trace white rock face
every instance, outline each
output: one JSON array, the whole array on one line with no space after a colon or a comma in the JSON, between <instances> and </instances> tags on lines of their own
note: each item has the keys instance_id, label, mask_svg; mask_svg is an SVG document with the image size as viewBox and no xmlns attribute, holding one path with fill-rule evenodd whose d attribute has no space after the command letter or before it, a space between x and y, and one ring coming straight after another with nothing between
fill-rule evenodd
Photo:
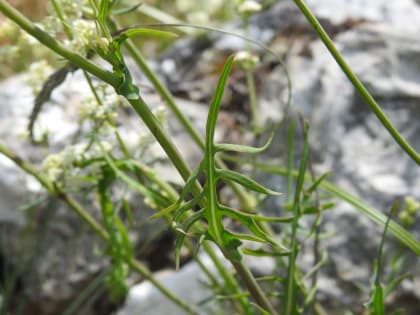
<instances>
[{"instance_id":1,"label":"white rock face","mask_svg":"<svg viewBox=\"0 0 420 315\"><path fill-rule=\"evenodd\" d=\"M420 29L418 18L420 15L420 8L414 0L400 0L396 1L376 0L308 0L304 2L319 16L327 18L335 23L340 23L349 18L355 19L359 18L363 18L377 22L381 22L392 25L396 30L410 30L414 31Z\"/></svg>"},{"instance_id":2,"label":"white rock face","mask_svg":"<svg viewBox=\"0 0 420 315\"><path fill-rule=\"evenodd\" d=\"M202 302L207 298L211 298L214 293L203 283L209 283L202 271L195 262L190 262L181 268L180 272L168 271L164 271L156 273L156 279L177 295L177 296L190 305L194 306ZM168 314L175 315L183 315L186 313L163 296L150 282L146 281L131 287L124 306L116 315L132 315L136 314L149 315L164 315ZM214 314L216 305L211 301L200 306L200 314ZM200 255L203 262L207 267L211 273L217 274L216 268L208 256L204 255Z\"/></svg>"}]
</instances>

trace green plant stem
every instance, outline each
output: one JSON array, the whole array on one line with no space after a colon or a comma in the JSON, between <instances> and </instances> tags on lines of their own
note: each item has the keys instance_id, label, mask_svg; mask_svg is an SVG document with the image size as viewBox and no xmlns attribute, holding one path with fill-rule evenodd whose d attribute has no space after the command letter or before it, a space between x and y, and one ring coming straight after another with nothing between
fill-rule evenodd
<instances>
[{"instance_id":1,"label":"green plant stem","mask_svg":"<svg viewBox=\"0 0 420 315\"><path fill-rule=\"evenodd\" d=\"M161 189L167 193L169 199L174 203L178 199L178 195L176 191L169 184L162 180L153 172L153 170L144 165L140 163L136 163L136 167L151 180L157 184ZM200 259L194 252L193 246L190 242L186 242L186 245L192 255L193 255L194 259L205 273L213 284L217 284L217 281ZM121 136L117 130L115 130L115 135L122 151L126 159L130 159L130 154ZM96 91L88 74L84 70L84 74L90 88L97 102L101 106L103 106L102 100L99 97Z\"/></svg>"},{"instance_id":2,"label":"green plant stem","mask_svg":"<svg viewBox=\"0 0 420 315\"><path fill-rule=\"evenodd\" d=\"M187 312L187 314L191 314L198 315L198 312L189 305L180 299L176 296L169 290L157 280L156 280L147 268L142 264L136 260L131 256L127 262L130 267L137 272L142 275L149 275L146 279L150 281L155 287L169 299Z\"/></svg>"},{"instance_id":3,"label":"green plant stem","mask_svg":"<svg viewBox=\"0 0 420 315\"><path fill-rule=\"evenodd\" d=\"M25 161L14 153L5 147L4 145L0 144L0 153L14 162L21 169L27 173L31 175L44 187L49 191L54 191L54 185L49 181L47 177L46 177L40 173L38 171L33 165Z\"/></svg>"},{"instance_id":4,"label":"green plant stem","mask_svg":"<svg viewBox=\"0 0 420 315\"><path fill-rule=\"evenodd\" d=\"M309 126L303 123L304 133L304 146L301 158L300 166L297 179L293 203L293 213L294 217L292 225L292 231L290 245L291 249L291 253L289 257L289 262L287 274L286 291L285 315L289 315L295 312L296 306L296 283L295 281L296 261L298 253L298 247L297 232L300 216L301 218L301 197L306 170L309 151L308 144L308 130Z\"/></svg>"},{"instance_id":5,"label":"green plant stem","mask_svg":"<svg viewBox=\"0 0 420 315\"><path fill-rule=\"evenodd\" d=\"M191 171L185 161L176 147L165 132L161 126L159 122L150 110L147 105L144 101L141 96L137 99L128 100L134 109L146 125L150 131L159 143L180 174L184 180L187 180L191 174ZM200 184L196 180L192 189L194 195L199 194L202 188Z\"/></svg>"},{"instance_id":6,"label":"green plant stem","mask_svg":"<svg viewBox=\"0 0 420 315\"><path fill-rule=\"evenodd\" d=\"M228 289L235 294L238 294L239 298L238 299L243 309L246 313L244 314L252 314L248 308L248 302L245 297L240 293L242 293L240 289L233 276L229 272L223 264L221 263L219 258L214 251L209 242L205 241L203 243L203 247L210 257L215 264L216 268L221 275L225 282Z\"/></svg>"},{"instance_id":7,"label":"green plant stem","mask_svg":"<svg viewBox=\"0 0 420 315\"><path fill-rule=\"evenodd\" d=\"M69 39L73 39L73 36L72 31L69 26L65 21L65 18L60 6L58 4L56 0L51 0L51 2L56 13L62 25L65 32Z\"/></svg>"},{"instance_id":8,"label":"green plant stem","mask_svg":"<svg viewBox=\"0 0 420 315\"><path fill-rule=\"evenodd\" d=\"M203 152L206 145L205 144L202 138L198 133L188 118L184 114L177 105L171 93L164 85L150 68L142 54L135 46L131 40L124 41L126 48L140 69L145 75L168 106L193 140ZM256 205L256 199L251 195L246 193L243 188L235 183L229 183L239 199L243 208L249 211L254 209ZM216 157L216 162L218 167L224 169L227 167L220 158Z\"/></svg>"},{"instance_id":9,"label":"green plant stem","mask_svg":"<svg viewBox=\"0 0 420 315\"><path fill-rule=\"evenodd\" d=\"M249 270L243 263L242 261L238 261L232 260L231 262L239 276L245 283L249 290L252 297L254 297L258 305L262 307L264 310L268 311L270 315L274 315L278 314L271 304L266 295L262 290L258 284L254 277Z\"/></svg>"},{"instance_id":10,"label":"green plant stem","mask_svg":"<svg viewBox=\"0 0 420 315\"><path fill-rule=\"evenodd\" d=\"M34 37L44 45L84 70L96 76L105 82L116 88L121 85L121 79L116 76L111 72L103 70L80 55L74 53L59 43L52 37L37 27L29 20L4 0L0 0L0 10L4 15L12 20L28 33ZM132 99L128 100L160 144L185 181L189 177L191 172L177 149L166 134L153 114L147 106L141 97L137 99ZM186 310L191 314L194 314L190 307L180 300L173 296L167 289L164 294L178 305ZM193 195L198 195L201 191L201 187L196 180L192 188ZM255 281L247 281L251 293L256 292L258 285ZM153 283L157 281L149 274L144 277L148 279ZM137 267L139 272L143 272L143 269ZM245 275L245 273L241 272L237 274ZM134 263L130 265L136 266Z\"/></svg>"},{"instance_id":11,"label":"green plant stem","mask_svg":"<svg viewBox=\"0 0 420 315\"><path fill-rule=\"evenodd\" d=\"M170 140L152 113L148 108L141 96L138 100L129 100L132 106L144 122L160 144L185 181L190 176L191 172L177 149ZM201 149L204 150L204 142L194 128L191 123L178 107L170 92L160 81L150 68L142 55L136 48L131 40L126 40L126 47L139 67L152 83L158 92L166 102L175 115ZM227 272L212 248L205 243L203 247L212 260L225 282L229 289L236 293L240 293L240 287L232 276ZM239 195L241 200L248 208L255 204L246 194L240 186L235 184L233 187L234 191ZM202 188L196 181L192 191L195 196L200 193ZM239 301L245 311L247 311L247 300L240 297ZM223 162L219 161L221 167L225 167ZM208 273L207 267L203 271ZM187 246L191 249L191 243Z\"/></svg>"},{"instance_id":12,"label":"green plant stem","mask_svg":"<svg viewBox=\"0 0 420 315\"><path fill-rule=\"evenodd\" d=\"M294 134L295 122L293 119L290 123L287 134L287 170L290 172L287 174L286 181L286 204L290 204L290 206L293 202L293 177L292 172L294 168Z\"/></svg>"},{"instance_id":13,"label":"green plant stem","mask_svg":"<svg viewBox=\"0 0 420 315\"><path fill-rule=\"evenodd\" d=\"M255 82L252 71L247 69L246 73L247 83L249 94L249 101L251 113L252 125L252 129L255 134L260 134L261 132L258 121L257 100L257 95L255 86Z\"/></svg>"},{"instance_id":14,"label":"green plant stem","mask_svg":"<svg viewBox=\"0 0 420 315\"><path fill-rule=\"evenodd\" d=\"M414 149L394 126L390 120L372 96L346 62L343 57L335 46L333 42L315 16L302 0L294 0L294 1L323 42L335 60L364 100L394 139L405 152L420 166L420 154Z\"/></svg>"},{"instance_id":15,"label":"green plant stem","mask_svg":"<svg viewBox=\"0 0 420 315\"><path fill-rule=\"evenodd\" d=\"M189 178L191 172L177 149L170 140L160 125L160 124L149 109L141 97L138 99L129 101L133 107L142 119L164 150L185 181ZM219 269L218 257L214 255L213 249L209 246L203 246L218 268L222 275L226 283L232 284L232 279L228 277L223 271L223 267ZM202 188L196 180L192 191L195 196L201 193ZM235 285L238 288L234 291L239 291L239 287Z\"/></svg>"},{"instance_id":16,"label":"green plant stem","mask_svg":"<svg viewBox=\"0 0 420 315\"><path fill-rule=\"evenodd\" d=\"M0 143L0 153L11 160L24 171L35 177L38 181L48 192L50 194L59 198L64 202L85 222L105 241L109 241L110 236L106 230L73 198L51 182L40 173L36 169L33 165L24 161ZM125 257L126 262L132 269L136 271L145 279L149 281L165 295L169 299L189 314L197 314L197 312L190 306L177 297L169 290L156 280L151 272L139 262L132 257Z\"/></svg>"}]
</instances>

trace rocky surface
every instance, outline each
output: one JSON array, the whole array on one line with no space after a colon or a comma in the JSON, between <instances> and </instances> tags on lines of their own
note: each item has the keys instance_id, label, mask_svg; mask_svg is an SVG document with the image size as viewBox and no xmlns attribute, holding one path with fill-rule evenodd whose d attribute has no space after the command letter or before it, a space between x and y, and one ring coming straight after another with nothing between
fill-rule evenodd
<instances>
[{"instance_id":1,"label":"rocky surface","mask_svg":"<svg viewBox=\"0 0 420 315\"><path fill-rule=\"evenodd\" d=\"M34 310L40 314L59 314L70 304L89 283L99 276L101 271L109 265L108 259L103 259L103 244L78 217L60 202L46 197L42 188L36 180L23 172L7 158L0 156L0 171L3 175L0 180L0 254L7 258L7 264L16 268L6 274L21 277L28 273L24 282L25 292L20 291L19 295L28 307L25 311L30 313ZM35 126L35 135L37 139L43 131L48 130L49 148L32 144L27 135L28 120L33 107L34 95L26 83L25 75L15 76L0 83L0 137L2 144L14 152L21 158L33 162L39 169L46 154L59 152L74 140L79 131L79 115L83 100L91 94L81 72L77 71L67 77L66 81L52 93L51 100L44 105ZM151 136L136 114L126 109L120 109L117 121L118 130L130 151L136 154L144 142L150 142L147 148L147 154L143 155L142 162L155 167L159 176L170 183L181 184L182 179L175 169L169 162L160 146L151 140ZM132 230L133 241L137 246L142 247L145 264L153 264L152 269L160 268L171 262L170 249L166 253L149 245L143 247L143 243L153 237L157 242L161 241L166 244L172 244L172 239L165 236L166 224L162 221L144 221L154 213L138 196L133 195L126 197L135 207L135 219L136 223ZM176 120L167 118L166 129L191 165L196 165L201 157L201 153L197 146L190 140ZM180 99L177 103L203 136L207 109L205 105ZM142 95L154 111L160 111L162 100L144 86ZM100 220L100 214L95 204L80 193L77 197L88 205L89 210ZM91 314L104 314L94 304L90 309ZM218 131L217 137L225 137L228 133L224 127ZM116 146L115 139L113 143L110 138L111 146Z\"/></svg>"},{"instance_id":2,"label":"rocky surface","mask_svg":"<svg viewBox=\"0 0 420 315\"><path fill-rule=\"evenodd\" d=\"M288 51L287 65L293 84L291 115L295 117L299 111L311 122L311 150L316 173L333 170L331 178L335 183L386 213L395 198L410 196L420 200L420 170L393 141L358 95L320 42L316 38L298 11L288 2L282 1L273 8L251 18L250 36L272 45L282 53ZM308 0L308 4L334 33L334 40L351 66L385 110L396 126L416 149L420 152L420 126L416 123L420 117L420 41L418 37L420 9L414 1ZM319 301L333 313L348 309L360 315L368 294L359 288L367 287L381 232L380 228L348 204L337 201L336 207L324 214L322 231L332 236L323 240L321 249L328 251L329 259L319 278ZM106 264L92 253L98 243L69 211L51 201L43 209L58 209L53 212L39 211L38 227L46 227L45 238L54 242L47 242L42 249L45 257L33 279L32 288L28 294L34 299L46 298L55 301L46 303L44 312L53 314L48 305L68 302L72 295L97 275ZM208 102L211 96L218 69L226 54L244 46L244 42L225 35L212 35L206 38L182 40L156 64L174 94L197 101ZM44 153L40 147L30 147L28 140L16 141L18 134L25 130L33 97L20 76L0 83L0 139L24 158L39 164ZM43 197L41 189L32 178L22 173L9 161L0 156L0 172L7 175L0 178L0 228L2 248L12 249L13 237L24 224L27 212L19 210L23 202L34 201L34 196ZM39 123L50 128L53 151L61 149L77 130L76 111L81 98L89 91L80 85L82 74L77 72L53 94L52 101L45 105ZM256 69L262 124L268 119L278 121L284 117L282 110L286 96L284 69L268 58L272 63ZM118 315L145 314L182 314L167 301L146 281L131 289L124 307L119 311ZM246 94L236 88L243 83L243 77L237 70L232 77L224 108L230 112L222 118L220 137L238 142L237 132L248 110ZM211 293L197 281L204 279L194 263L188 263L178 273L167 271L157 277L193 304L205 299ZM418 258L403 251L408 270L414 275L403 282L398 291L391 296L390 303L407 308L409 315L420 314L420 264ZM169 119L167 128L191 164L196 164L201 155L173 119ZM120 131L131 146L136 147L138 135L145 132L137 117L121 113ZM203 134L207 109L205 105L178 99L180 106ZM167 162L158 144L149 150L148 161L159 160L158 166L161 176L174 182L180 182L179 176ZM272 146L263 159L284 166L285 145L284 130L280 130ZM250 265L257 274L266 274L275 267L270 260L262 262L251 260ZM311 243L306 241L300 258L302 267L308 269L313 261ZM260 181L284 191L280 178L260 174ZM269 209L280 209L282 200L269 199L264 206ZM418 213L411 231L420 239L420 218ZM390 236L387 252L399 253L399 246ZM148 103L157 106L162 103L159 97L146 93ZM55 221L47 225L42 224L48 215ZM72 262L62 267L63 260ZM73 240L73 235L83 236Z\"/></svg>"},{"instance_id":3,"label":"rocky surface","mask_svg":"<svg viewBox=\"0 0 420 315\"><path fill-rule=\"evenodd\" d=\"M420 198L420 171L414 162L402 152L361 99L320 41L304 32L295 38L298 47L300 38L312 38L304 54L300 48L288 48L295 54L289 55L287 65L293 83L293 94L291 112L293 116L300 112L311 122L311 150L317 172L333 171L332 180L341 187L386 213L395 199L405 196ZM382 1L335 1L307 1L318 15L328 20L333 30L336 25L335 41L348 62L389 116L395 125L416 149L420 151L420 126L416 123L420 117L419 99L420 87L419 83L420 43L417 36L419 8L413 1L390 2ZM333 236L322 241L321 251L327 250L329 259L319 278L319 300L329 310L327 314L342 314L343 309L349 309L360 315L368 298L369 279L372 274L372 263L376 255L381 229L350 205L336 200L336 207L324 214L322 231ZM193 64L209 69L213 65L205 61L242 47L243 42L224 35L213 35L209 41L182 41L164 57L164 61L177 66L175 73L183 73ZM413 273L388 300L388 306L405 308L408 315L420 313L419 261L414 255L404 251L405 268ZM293 20L292 26L296 28L305 23L287 3L281 2L274 9L255 16L253 27L255 38L269 41L278 38L276 32L264 31L264 26L272 31L272 23L277 23L277 29L284 37L284 30L291 30L284 20L276 17L286 15ZM281 113L272 111L283 106L272 102L285 94L283 69L277 67L265 76L259 92L260 106L265 106L263 116L278 119L282 117ZM180 85L172 85L173 91L182 94L183 86L187 87L184 92L191 97L197 94L204 97L206 77L201 83L196 81L200 71L192 71ZM277 157L284 156L284 132L282 129L266 156L261 159L283 166L285 161ZM301 254L301 266L308 269L313 261L312 244L306 241ZM251 268L258 274L269 274L276 266L269 261L261 263L250 260ZM389 260L400 252L400 246L389 237L387 251ZM279 178L261 174L259 179L271 187L280 187ZM420 240L419 217L417 213L416 224L409 229ZM341 26L349 19L361 21L347 30ZM265 208L280 209L282 204L268 201ZM141 306L147 300L139 298L138 302ZM189 86L191 75L195 82ZM202 93L194 93L195 86ZM189 62L183 63L183 58Z\"/></svg>"}]
</instances>

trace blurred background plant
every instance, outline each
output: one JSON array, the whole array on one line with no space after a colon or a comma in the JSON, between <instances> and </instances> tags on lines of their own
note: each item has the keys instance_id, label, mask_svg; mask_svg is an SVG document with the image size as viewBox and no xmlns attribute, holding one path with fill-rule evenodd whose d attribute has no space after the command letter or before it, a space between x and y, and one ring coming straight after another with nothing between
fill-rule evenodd
<instances>
[{"instance_id":1,"label":"blurred background plant","mask_svg":"<svg viewBox=\"0 0 420 315\"><path fill-rule=\"evenodd\" d=\"M105 248L100 250L100 254L106 254L113 263L106 280L115 299L127 293L126 279L130 267L138 271L160 288L157 281L132 260L132 246L129 232L132 222L131 206L126 197L130 189L141 196L145 204L157 211L161 211L177 200L178 194L172 185L161 180L141 159L146 147L155 141L149 132L138 135L140 139L134 153L129 150L118 129L120 115L132 108L128 104L141 100L136 93L128 93L118 86L118 96L106 84L99 83L84 71L84 77L90 88L90 95L83 98L78 106L77 119L80 131L65 148L48 147L48 129L35 125L35 135L45 145L41 170L40 181L49 191L69 203L105 240ZM268 253L264 248L246 251L251 254L288 256L277 259L277 263L285 272L281 278L274 276L269 294L280 298L287 314L293 314L310 309L319 312L320 305L316 305L317 280L316 273L326 260L326 253L319 252L321 213L335 205L328 199L320 200L317 191L319 187L329 187L329 193L340 195L326 180L328 172L316 179L313 173L309 183L305 164L310 164L307 127L302 128L305 139L304 153L301 159L299 172L294 172L293 139L293 123L289 130L288 149L288 166L285 172L288 183L285 209L294 215L292 224L284 228L278 238L291 249L280 253ZM61 42L65 48L87 57L95 49L112 65L115 77L121 79L131 87L131 78L121 55L119 44L130 36L122 33L119 43L106 38L102 23L94 20L97 1L53 0L40 8L33 8L32 17L39 27ZM251 15L259 11L267 4L254 1L185 1L149 1L138 7L135 2L120 2L123 7L132 5L132 11L118 12L118 6L109 24L115 26L113 19L127 26L155 21L163 22L180 21L206 25L212 25L239 16L246 25ZM0 26L0 55L4 57L5 76L27 69L26 80L34 95L41 95L45 86L44 82L58 68L65 65L65 60L52 55L29 36L22 33L8 21L3 19ZM226 284L220 286L209 274L209 283L217 293L231 301L232 307L250 315L262 307L274 314L264 299L265 293L251 291L260 306L250 304L247 295L228 271L222 267L218 270ZM259 65L260 60L249 51L242 51L237 57L241 67L247 73L254 132L260 134L256 116L257 108L255 90L251 72ZM228 241L215 242L224 250L229 249L235 253L233 263L242 279L251 289L259 287L251 275L240 263L238 251L239 237L233 240L221 221L217 231L224 231ZM263 239L264 233L270 233L270 226L255 222L266 219L248 214L239 214L233 210L226 208L231 217L253 229L258 237L239 235L245 239L276 243L269 238ZM315 240L314 249L316 258L312 267L306 275L300 270L296 261L301 245L302 235ZM90 201L95 200L90 206L102 213L100 225L89 218L85 211L69 201L67 193L79 192ZM168 46L172 39L146 40L142 37L134 41L147 55L152 56ZM167 123L165 111L158 107L144 119L152 133L165 128ZM399 219L407 225L413 224L415 214L419 207L418 202L412 198L407 198ZM202 224L190 235L187 230L192 222L190 217L185 223L185 230L173 224L173 229L183 237L200 234L205 237ZM248 187L261 188L240 174L227 173L228 182L236 181ZM418 243L391 224L389 229L413 248L418 248ZM359 203L357 207L384 226L385 220L377 212ZM206 196L207 191L200 195L195 174L185 193ZM188 171L179 166L183 160L170 150L172 160L181 171L183 177L188 179ZM304 215L312 217L313 222L309 229L302 231L300 220ZM162 288L166 295L190 313L195 312ZM166 150L169 145L167 138L161 135L157 138ZM221 177L222 172L213 165L204 171L208 175L211 169ZM187 244L192 256L200 263L191 244ZM224 90L219 87L215 94L220 100ZM177 244L177 259L181 255L181 244ZM256 159L248 163L256 169L258 164ZM145 69L137 55L137 62L145 73ZM341 198L351 200L351 196L342 193ZM143 119L141 108L133 106ZM244 147L232 146L243 153ZM215 189L211 197L217 202ZM161 97L165 99L165 92L160 89ZM13 155L4 150L5 154L13 159ZM23 165L30 173L32 167ZM92 200L87 197L88 193L93 194ZM208 234L206 238L211 239L214 235ZM171 218L165 218L170 226ZM170 213L163 210L162 216ZM196 207L198 200L190 206ZM214 117L213 134L216 121ZM212 224L207 217L206 222ZM194 220L200 219L195 215ZM224 78L227 83L226 72Z\"/></svg>"}]
</instances>

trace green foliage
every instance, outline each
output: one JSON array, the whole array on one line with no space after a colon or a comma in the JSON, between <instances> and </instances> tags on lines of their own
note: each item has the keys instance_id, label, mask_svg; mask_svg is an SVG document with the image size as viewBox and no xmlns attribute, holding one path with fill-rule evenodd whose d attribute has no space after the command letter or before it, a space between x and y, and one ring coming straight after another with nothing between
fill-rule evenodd
<instances>
[{"instance_id":1,"label":"green foliage","mask_svg":"<svg viewBox=\"0 0 420 315\"><path fill-rule=\"evenodd\" d=\"M40 29L16 11L4 0L0 0L0 11L20 26L19 33L25 31L66 61L67 65L52 73L42 86L38 83L35 90L39 88L28 129L32 140L36 140L32 131L43 104L48 101L54 89L64 81L68 73L82 69L93 96L94 107L82 116L80 122L89 120L92 128L84 138L88 143L76 144L46 158L41 171L0 144L0 152L38 180L48 193L64 202L105 241L105 255L113 262L106 281L113 297L117 299L125 295L128 289L126 282L130 269L135 270L152 283L169 299L189 314L198 314L194 307L184 302L153 277L150 271L134 259L129 230L136 222L130 205L125 196L116 201L113 192L115 187L122 186L144 198L144 202L157 211L153 219L164 217L176 233L175 250L176 268L180 265L181 248L185 245L209 278L214 294L211 299L230 301L233 309L241 314L277 314L276 309L282 309L284 315L293 315L320 308L316 299L317 285L316 274L328 260L328 253L317 248L322 236L319 228L323 212L335 206L331 196L347 202L384 228L373 277L370 300L367 306L373 315L385 314L384 300L389 293L397 287L406 276L399 273L403 265L402 259L394 259L391 264L395 274L388 278L382 277L384 240L387 230L416 254L420 254L420 244L411 233L391 220L391 213L387 218L380 212L327 181L330 171L318 176L310 174L309 137L309 123L303 122L304 145L298 170L294 170L294 120L289 125L287 147L287 167L271 166L251 160L252 166L286 177L286 195L284 209L290 215L282 217L268 217L258 212L255 203L250 201L251 192L269 196L279 195L240 172L227 169L219 158L230 152L257 155L266 150L273 140L272 132L263 146L255 147L235 144L215 143L214 139L221 102L235 58L231 56L227 60L222 71L209 108L204 141L178 107L175 101L132 44L131 38L149 36L159 39L172 38L177 35L167 31L136 26L117 29L116 17L144 9L154 18L174 20L167 12L151 11L149 5L138 3L132 5L116 0L90 0L76 13L70 2L52 1L51 19L44 21ZM122 104L114 101L112 106L107 106L107 89L92 81L90 75L94 75L114 89L138 114L186 182L179 194L136 156L132 154L119 134L114 119L116 108ZM203 159L192 173L161 124L143 100L123 54L123 46L127 47L134 59L192 138L204 152ZM419 156L392 125L381 109L350 69L314 16L302 1L295 0L351 81L399 145L419 164ZM284 278L274 274L263 279L255 279L243 262L243 255L268 256L276 259L279 269L285 273ZM252 72L258 60L247 51L236 58L246 72L252 113L252 128L257 135L263 132L257 121L257 99ZM319 253L319 259L305 275L299 268L300 233L308 239L314 238L314 251ZM82 205L70 196L73 191L87 195L95 191L101 214L101 222L97 222ZM188 238L195 237L211 258L223 280L216 279L201 262ZM242 204L237 209L220 202L216 188L220 181L230 185ZM405 224L412 225L416 211L420 208L418 201L407 197L399 219ZM264 7L254 1L238 1L235 8L246 23L252 12L260 10ZM194 3L175 1L181 16L191 20L202 18ZM207 242L215 243L235 268L235 278L221 262ZM112 72L103 69L90 60L96 53L112 66ZM301 231L300 220L305 215L315 216L311 230ZM205 18L220 15L229 5L215 1L211 12ZM119 148L106 147L101 138L113 136ZM279 235L273 235L270 223L284 223L284 228ZM196 29L233 34L207 26L188 25ZM188 27L175 19L177 24L157 25L161 27ZM263 291L258 282L268 282L269 290ZM263 44L247 39L272 54ZM198 182L199 176L206 179L202 188ZM320 197L319 190L329 194L326 199ZM290 102L290 80L286 107ZM275 308L272 304L272 296L277 296ZM244 161L236 157L235 162ZM392 212L399 206L394 204ZM234 222L230 226L225 221Z\"/></svg>"},{"instance_id":2,"label":"green foliage","mask_svg":"<svg viewBox=\"0 0 420 315\"><path fill-rule=\"evenodd\" d=\"M192 226L201 219L205 220L208 226L204 236L218 245L228 258L238 261L242 260L239 248L243 239L268 244L274 249L273 255L284 255L288 253L288 249L283 245L279 244L270 236L262 230L258 223L262 221L287 222L290 218L270 218L258 215L253 215L221 205L218 200L216 189L217 181L222 180L235 182L251 190L268 195L277 195L278 193L266 188L240 173L229 170L217 168L215 164L215 154L220 151L233 151L245 153L258 153L265 149L272 140L272 135L264 146L257 148L227 144L214 144L214 136L217 119L224 90L227 82L228 76L234 61L233 55L227 60L219 80L209 111L206 128L206 136L205 155L200 164L187 181L178 201L163 211L161 215L173 212L173 226L179 233L175 247L177 268L179 264L179 255L185 237ZM249 230L252 234L240 234L229 231L224 227L222 222L224 217L229 217L237 221ZM200 174L204 174L206 179L202 193L189 201L185 203L184 199L190 192L192 185ZM199 204L201 209L185 220L186 212ZM262 253L258 251L247 250L242 252L248 254Z\"/></svg>"}]
</instances>

